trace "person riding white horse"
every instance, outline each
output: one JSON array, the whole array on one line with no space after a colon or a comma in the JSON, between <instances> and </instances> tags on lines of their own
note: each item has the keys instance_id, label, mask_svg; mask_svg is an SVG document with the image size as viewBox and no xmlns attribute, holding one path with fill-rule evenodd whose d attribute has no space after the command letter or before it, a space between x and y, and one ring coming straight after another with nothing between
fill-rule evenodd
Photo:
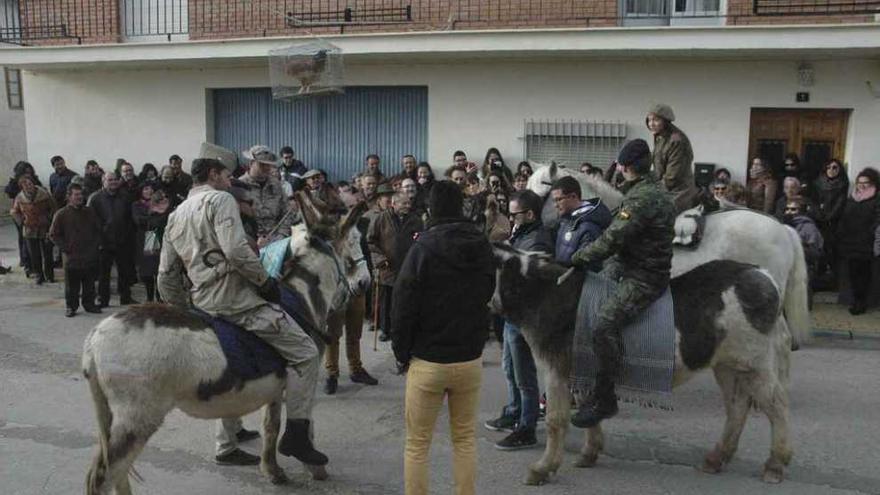
<instances>
[{"instance_id":1,"label":"person riding white horse","mask_svg":"<svg viewBox=\"0 0 880 495\"><path fill-rule=\"evenodd\" d=\"M319 366L319 351L311 337L278 306L281 296L277 280L269 276L246 240L235 199L226 190L229 186L229 172L222 163L213 159L195 159L192 164L192 174L196 181L186 200L169 217L161 254L158 281L161 292L167 301L183 307L192 299L192 305L210 315L228 320L255 334L276 349L294 371L287 374L286 398L287 418L286 429L279 445L279 452L310 465L322 466L328 463L327 456L315 449L310 436L312 411ZM184 271L194 287L190 291L185 290Z\"/></svg>"}]
</instances>

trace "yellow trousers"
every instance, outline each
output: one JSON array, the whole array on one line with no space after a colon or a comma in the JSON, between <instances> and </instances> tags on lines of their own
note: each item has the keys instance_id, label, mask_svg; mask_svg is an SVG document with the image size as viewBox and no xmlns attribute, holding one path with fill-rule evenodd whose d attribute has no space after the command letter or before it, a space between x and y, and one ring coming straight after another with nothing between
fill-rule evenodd
<instances>
[{"instance_id":1,"label":"yellow trousers","mask_svg":"<svg viewBox=\"0 0 880 495\"><path fill-rule=\"evenodd\" d=\"M476 445L475 430L482 376L482 358L471 361L448 364L433 363L418 359L412 359L407 375L405 406L406 434L404 473L406 495L427 495L429 491L429 451L437 418L445 396L448 401L451 436L453 447L453 471L456 495L475 495L476 465Z\"/></svg>"}]
</instances>

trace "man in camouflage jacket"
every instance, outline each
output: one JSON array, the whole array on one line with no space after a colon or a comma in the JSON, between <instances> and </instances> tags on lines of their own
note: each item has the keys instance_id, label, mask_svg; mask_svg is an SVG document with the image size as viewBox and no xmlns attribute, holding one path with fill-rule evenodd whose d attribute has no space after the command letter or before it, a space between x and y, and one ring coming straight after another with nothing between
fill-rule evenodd
<instances>
[{"instance_id":1,"label":"man in camouflage jacket","mask_svg":"<svg viewBox=\"0 0 880 495\"><path fill-rule=\"evenodd\" d=\"M601 274L618 281L616 290L601 308L594 334L594 348L598 361L598 370L592 399L573 416L572 423L578 427L585 428L595 426L602 420L613 416L617 411L617 400L614 390L614 381L618 374L621 362L620 332L629 321L662 295L669 284L674 232L675 206L650 169L652 156L645 140L637 139L626 144L620 152L618 166L626 180L623 186L625 197L611 224L596 241L575 253L572 258L572 265L584 267L614 255Z\"/></svg>"}]
</instances>

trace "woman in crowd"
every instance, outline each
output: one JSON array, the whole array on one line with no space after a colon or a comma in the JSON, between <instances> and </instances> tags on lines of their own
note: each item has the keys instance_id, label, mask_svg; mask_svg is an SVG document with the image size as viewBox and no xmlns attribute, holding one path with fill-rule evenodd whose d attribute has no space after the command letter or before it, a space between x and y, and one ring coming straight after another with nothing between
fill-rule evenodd
<instances>
[{"instance_id":1,"label":"woman in crowd","mask_svg":"<svg viewBox=\"0 0 880 495\"><path fill-rule=\"evenodd\" d=\"M152 302L158 299L156 292L156 280L162 239L170 210L169 201L162 190L156 190L154 182L146 182L140 188L138 199L132 204L132 216L137 230L137 234L135 258L137 262L137 271L146 289L147 301Z\"/></svg>"},{"instance_id":2,"label":"woman in crowd","mask_svg":"<svg viewBox=\"0 0 880 495\"><path fill-rule=\"evenodd\" d=\"M838 273L837 266L837 241L835 233L846 204L849 182L842 164L838 159L832 159L823 167L822 171L815 184L817 204L816 220L825 242L823 255L818 265L818 277L824 275L829 267L834 275ZM836 277L832 277L832 285Z\"/></svg>"},{"instance_id":3,"label":"woman in crowd","mask_svg":"<svg viewBox=\"0 0 880 495\"><path fill-rule=\"evenodd\" d=\"M775 204L778 188L778 183L773 177L763 158L755 157L752 161L749 171L749 178L747 187L749 191L749 208L773 215L775 208Z\"/></svg>"},{"instance_id":4,"label":"woman in crowd","mask_svg":"<svg viewBox=\"0 0 880 495\"><path fill-rule=\"evenodd\" d=\"M142 184L148 181L159 181L159 174L157 168L151 163L145 163L143 166L141 171L138 175L138 183Z\"/></svg>"},{"instance_id":5,"label":"woman in crowd","mask_svg":"<svg viewBox=\"0 0 880 495\"><path fill-rule=\"evenodd\" d=\"M857 175L854 191L846 201L843 213L839 220L836 235L840 256L847 264L850 285L853 299L849 311L853 316L866 312L868 295L871 284L873 249L876 228L880 225L880 201L878 201L877 188L880 181L880 175L874 168L866 168Z\"/></svg>"},{"instance_id":6,"label":"woman in crowd","mask_svg":"<svg viewBox=\"0 0 880 495\"><path fill-rule=\"evenodd\" d=\"M517 166L516 174L522 174L527 180L533 173L532 167L528 161L521 161Z\"/></svg>"},{"instance_id":7,"label":"woman in crowd","mask_svg":"<svg viewBox=\"0 0 880 495\"><path fill-rule=\"evenodd\" d=\"M417 194L413 204L414 210L423 212L427 211L427 203L430 192L435 182L435 177L431 165L427 162L424 161L419 163L416 170L417 184Z\"/></svg>"},{"instance_id":8,"label":"woman in crowd","mask_svg":"<svg viewBox=\"0 0 880 495\"><path fill-rule=\"evenodd\" d=\"M521 191L527 189L528 181L528 177L522 173L518 173L514 176L513 189L515 191Z\"/></svg>"},{"instance_id":9,"label":"woman in crowd","mask_svg":"<svg viewBox=\"0 0 880 495\"><path fill-rule=\"evenodd\" d=\"M26 174L19 177L18 184L21 190L15 198L11 212L16 224L20 226L27 248L31 264L30 269L37 277L36 283L40 285L47 281L51 283L55 281L53 269L52 244L46 239L56 207L55 202L50 193L36 184L32 176Z\"/></svg>"},{"instance_id":10,"label":"woman in crowd","mask_svg":"<svg viewBox=\"0 0 880 495\"><path fill-rule=\"evenodd\" d=\"M482 166L479 172L479 178L482 180L486 180L491 172L498 171L502 173L505 181L509 184L513 182L513 175L510 169L506 165L500 152L497 148L492 147L488 149Z\"/></svg>"},{"instance_id":11,"label":"woman in crowd","mask_svg":"<svg viewBox=\"0 0 880 495\"><path fill-rule=\"evenodd\" d=\"M18 181L23 175L30 175L37 186L43 186L35 173L33 166L29 162L23 161L18 161L13 169L13 175L5 187L5 192L9 199L13 201L21 191ZM31 273L31 262L26 241L23 235L21 226L15 222L17 232L20 266L24 267L27 276L29 277Z\"/></svg>"}]
</instances>

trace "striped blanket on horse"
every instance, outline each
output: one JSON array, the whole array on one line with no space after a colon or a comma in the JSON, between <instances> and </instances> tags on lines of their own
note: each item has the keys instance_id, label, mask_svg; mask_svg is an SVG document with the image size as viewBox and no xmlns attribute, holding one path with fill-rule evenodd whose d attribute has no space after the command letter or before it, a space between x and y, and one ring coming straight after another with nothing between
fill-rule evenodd
<instances>
[{"instance_id":1,"label":"striped blanket on horse","mask_svg":"<svg viewBox=\"0 0 880 495\"><path fill-rule=\"evenodd\" d=\"M623 401L638 403L643 406L672 409L671 396L675 356L675 332L673 306L671 293L668 288L661 297L623 329L621 337L623 345L623 368L617 383L617 393ZM598 311L615 289L616 282L589 271L584 282L578 307L578 316L575 327L571 381L573 391L585 395L593 388L597 369L597 361L593 346L593 330L598 320Z\"/></svg>"}]
</instances>

